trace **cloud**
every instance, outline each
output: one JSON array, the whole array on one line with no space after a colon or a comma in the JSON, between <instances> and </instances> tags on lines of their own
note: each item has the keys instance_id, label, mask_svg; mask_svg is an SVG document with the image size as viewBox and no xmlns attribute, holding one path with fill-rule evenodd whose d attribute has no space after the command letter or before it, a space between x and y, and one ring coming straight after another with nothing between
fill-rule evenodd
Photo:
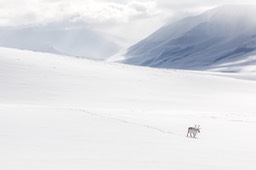
<instances>
[{"instance_id":1,"label":"cloud","mask_svg":"<svg viewBox=\"0 0 256 170\"><path fill-rule=\"evenodd\" d=\"M111 22L129 22L131 18L134 18L142 16L149 16L154 15L155 11L154 9L157 4L153 1L138 0L130 1L122 1L118 2L114 1L92 0L59 0L55 1L45 0L1 0L0 11L1 25L19 25L34 24L52 22L58 20L71 20L76 21L81 20L92 24L96 23Z\"/></svg>"},{"instance_id":2,"label":"cloud","mask_svg":"<svg viewBox=\"0 0 256 170\"><path fill-rule=\"evenodd\" d=\"M112 23L128 23L138 19L141 20L158 16L159 21L169 20L176 17L181 17L193 14L197 14L213 7L230 3L238 4L242 2L237 0L181 0L177 1L163 0L53 0L0 0L0 26L17 25L40 24L63 20L83 21L89 24ZM243 0L243 3L256 3L254 0Z\"/></svg>"},{"instance_id":3,"label":"cloud","mask_svg":"<svg viewBox=\"0 0 256 170\"><path fill-rule=\"evenodd\" d=\"M226 4L239 4L241 3L256 4L255 0L235 0L181 0L177 1L163 0L53 0L0 0L0 26L20 26L44 24L61 21L83 22L90 26L91 28L106 32L110 34L114 34L119 37L129 39L129 42L135 42L146 36L168 22L174 21L186 16L199 14L211 8Z\"/></svg>"}]
</instances>

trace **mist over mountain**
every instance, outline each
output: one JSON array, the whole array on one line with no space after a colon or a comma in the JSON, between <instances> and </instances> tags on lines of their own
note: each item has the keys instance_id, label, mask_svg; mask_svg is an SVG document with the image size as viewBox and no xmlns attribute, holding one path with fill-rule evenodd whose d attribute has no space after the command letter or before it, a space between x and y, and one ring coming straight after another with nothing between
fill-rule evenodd
<instances>
[{"instance_id":1,"label":"mist over mountain","mask_svg":"<svg viewBox=\"0 0 256 170\"><path fill-rule=\"evenodd\" d=\"M4 27L0 28L0 47L6 47L13 48L30 50L58 54L81 57L85 57L93 59L99 59L103 60L116 53L120 49L119 45L114 42L109 36L91 29L87 25L83 23L61 22L51 23L51 24L35 26L17 27Z\"/></svg>"},{"instance_id":2,"label":"mist over mountain","mask_svg":"<svg viewBox=\"0 0 256 170\"><path fill-rule=\"evenodd\" d=\"M114 57L114 60L129 64L163 68L188 69L201 70L210 69L215 70L236 72L239 71L256 71L256 16L256 6L242 5L226 5L208 11L200 15L186 18L174 23L164 26L148 37L128 49L123 54Z\"/></svg>"}]
</instances>

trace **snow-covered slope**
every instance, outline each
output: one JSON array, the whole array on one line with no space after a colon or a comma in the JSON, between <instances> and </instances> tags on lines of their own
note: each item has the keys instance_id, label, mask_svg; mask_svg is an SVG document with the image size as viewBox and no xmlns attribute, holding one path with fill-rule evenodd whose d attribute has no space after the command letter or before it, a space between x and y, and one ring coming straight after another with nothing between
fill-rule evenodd
<instances>
[{"instance_id":1,"label":"snow-covered slope","mask_svg":"<svg viewBox=\"0 0 256 170\"><path fill-rule=\"evenodd\" d=\"M217 69L221 71L232 71L236 72L243 71L256 71L256 6L238 5L226 5L206 12L198 16L190 17L186 18L175 23L170 24L163 27L145 39L131 47L121 55L120 60L125 63L139 65L164 68L193 69ZM118 60L118 57L114 59Z\"/></svg>"},{"instance_id":2,"label":"snow-covered slope","mask_svg":"<svg viewBox=\"0 0 256 170\"><path fill-rule=\"evenodd\" d=\"M85 57L93 59L98 59L103 60L113 55L120 49L119 45L114 42L110 37L99 32L93 30L89 28L86 24L82 23L62 22L57 22L49 24L37 26L15 27L0 28L0 46L5 47L30 50L50 53L67 55L81 57Z\"/></svg>"},{"instance_id":3,"label":"snow-covered slope","mask_svg":"<svg viewBox=\"0 0 256 170\"><path fill-rule=\"evenodd\" d=\"M256 81L241 80L199 72L195 72L168 70L161 70L150 68L143 68L55 55L10 49L0 48L0 163L0 169L17 170L58 170L82 169L107 170L165 170L169 169L184 170L191 169L206 170L227 170L255 169L256 145L256 138L254 134L256 127L256 112L255 108L256 94ZM202 128L196 139L186 137L187 127L195 124L200 124Z\"/></svg>"}]
</instances>

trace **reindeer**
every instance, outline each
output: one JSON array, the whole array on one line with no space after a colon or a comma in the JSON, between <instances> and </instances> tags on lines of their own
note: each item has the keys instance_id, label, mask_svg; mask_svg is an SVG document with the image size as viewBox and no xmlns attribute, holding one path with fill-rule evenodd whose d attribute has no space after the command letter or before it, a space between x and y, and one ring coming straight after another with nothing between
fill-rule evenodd
<instances>
[{"instance_id":1,"label":"reindeer","mask_svg":"<svg viewBox=\"0 0 256 170\"><path fill-rule=\"evenodd\" d=\"M195 138L195 137L197 133L200 133L200 125L195 125L195 127L189 127L188 129L187 136L187 138L189 134L190 136L191 137Z\"/></svg>"}]
</instances>

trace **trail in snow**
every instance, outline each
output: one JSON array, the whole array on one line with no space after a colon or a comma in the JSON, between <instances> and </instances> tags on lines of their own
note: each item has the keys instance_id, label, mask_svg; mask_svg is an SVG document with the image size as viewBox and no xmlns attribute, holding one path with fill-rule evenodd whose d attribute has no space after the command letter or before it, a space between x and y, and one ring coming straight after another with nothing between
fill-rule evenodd
<instances>
[{"instance_id":1,"label":"trail in snow","mask_svg":"<svg viewBox=\"0 0 256 170\"><path fill-rule=\"evenodd\" d=\"M79 109L72 109L70 110L75 110L83 112L83 113L90 114L90 115L102 118L116 121L127 124L137 126L146 128L157 131L162 133L169 134L173 134L173 133L167 130L162 129L155 127L151 125L136 123L138 122L133 122L126 120L122 119L109 116L106 116L90 112L85 110Z\"/></svg>"}]
</instances>

